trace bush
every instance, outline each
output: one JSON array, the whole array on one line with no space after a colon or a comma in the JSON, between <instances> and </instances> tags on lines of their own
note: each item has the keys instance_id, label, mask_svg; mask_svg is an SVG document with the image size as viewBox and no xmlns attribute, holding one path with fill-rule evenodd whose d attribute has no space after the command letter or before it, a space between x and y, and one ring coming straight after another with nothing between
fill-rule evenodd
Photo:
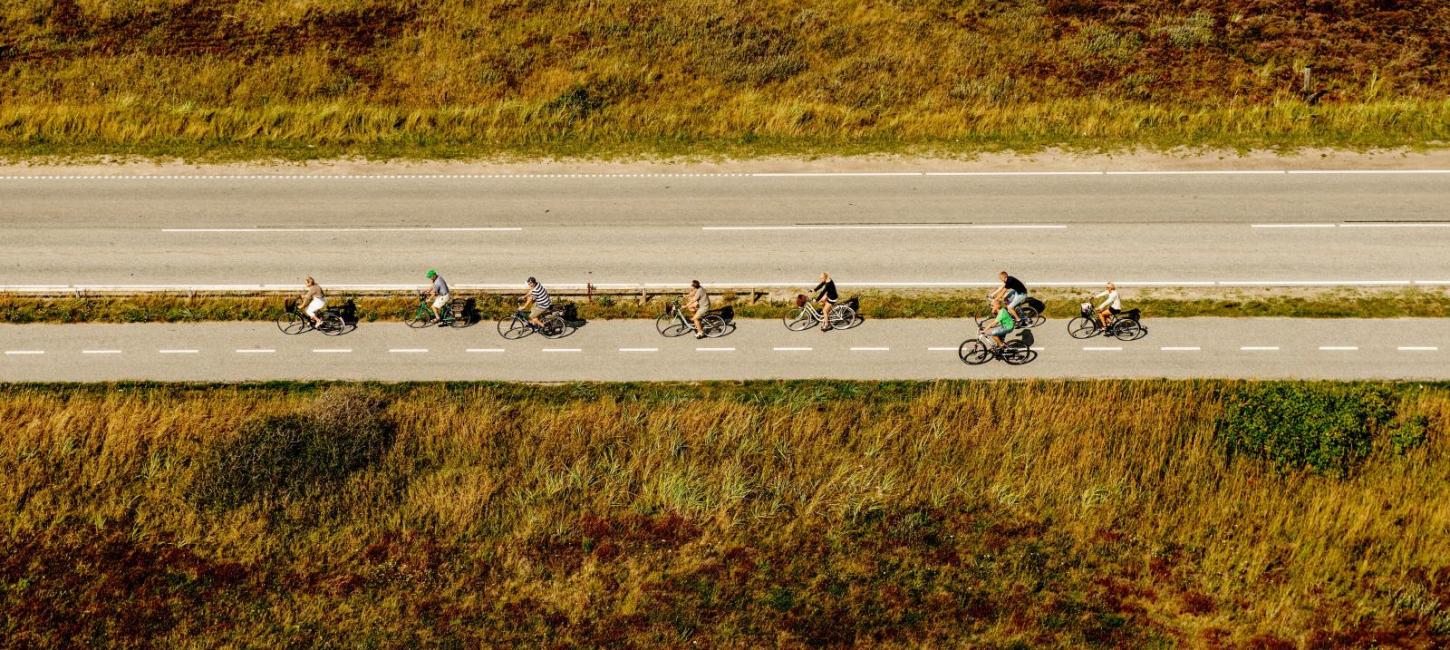
<instances>
[{"instance_id":1,"label":"bush","mask_svg":"<svg viewBox=\"0 0 1450 650\"><path fill-rule=\"evenodd\" d=\"M1388 439L1396 455L1403 455L1423 445L1428 440L1429 418L1423 415L1418 415L1399 422L1389 433Z\"/></svg>"},{"instance_id":2,"label":"bush","mask_svg":"<svg viewBox=\"0 0 1450 650\"><path fill-rule=\"evenodd\" d=\"M1265 383L1244 386L1231 391L1226 397L1224 411L1217 425L1217 437L1230 457L1241 455L1268 461L1283 471L1308 469L1325 474L1346 476L1371 453L1375 432L1393 418L1392 393L1385 387L1315 384Z\"/></svg>"},{"instance_id":3,"label":"bush","mask_svg":"<svg viewBox=\"0 0 1450 650\"><path fill-rule=\"evenodd\" d=\"M386 402L377 395L357 389L335 389L324 393L304 412L290 415L259 417L244 424L237 435L215 445L203 459L191 494L200 506L223 509L232 508L257 500L275 501L296 493L304 494L315 488L333 484L374 463L390 448L394 438L394 425L384 417Z\"/></svg>"}]
</instances>

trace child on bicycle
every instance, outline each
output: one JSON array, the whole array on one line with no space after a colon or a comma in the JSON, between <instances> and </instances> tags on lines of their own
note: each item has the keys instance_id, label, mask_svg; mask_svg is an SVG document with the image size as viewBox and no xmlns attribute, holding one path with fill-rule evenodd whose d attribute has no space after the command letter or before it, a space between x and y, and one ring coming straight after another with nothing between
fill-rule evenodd
<instances>
[{"instance_id":1,"label":"child on bicycle","mask_svg":"<svg viewBox=\"0 0 1450 650\"><path fill-rule=\"evenodd\" d=\"M992 324L987 325L982 328L981 332L990 336L999 348L1005 346L1005 336L1016 328L1016 321L1009 311L1003 305L1001 299L994 299L991 306L997 313L995 320ZM995 323L995 327L990 326Z\"/></svg>"}]
</instances>

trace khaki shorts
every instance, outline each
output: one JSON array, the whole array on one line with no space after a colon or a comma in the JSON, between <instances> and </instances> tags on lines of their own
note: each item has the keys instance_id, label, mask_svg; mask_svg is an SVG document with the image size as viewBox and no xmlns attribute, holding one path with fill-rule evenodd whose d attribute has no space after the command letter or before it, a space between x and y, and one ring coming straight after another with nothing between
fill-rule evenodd
<instances>
[{"instance_id":1,"label":"khaki shorts","mask_svg":"<svg viewBox=\"0 0 1450 650\"><path fill-rule=\"evenodd\" d=\"M545 315L549 310L536 304L531 307L529 314L530 320L538 319Z\"/></svg>"}]
</instances>

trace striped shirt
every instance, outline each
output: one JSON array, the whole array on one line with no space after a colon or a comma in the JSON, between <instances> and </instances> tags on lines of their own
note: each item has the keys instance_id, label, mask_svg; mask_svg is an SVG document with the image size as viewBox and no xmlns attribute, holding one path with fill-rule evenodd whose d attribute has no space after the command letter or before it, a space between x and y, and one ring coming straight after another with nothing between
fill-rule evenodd
<instances>
[{"instance_id":1,"label":"striped shirt","mask_svg":"<svg viewBox=\"0 0 1450 650\"><path fill-rule=\"evenodd\" d=\"M541 283L536 283L530 290L531 297L534 303L539 307L544 309L548 309L552 307L552 303L548 293Z\"/></svg>"}]
</instances>

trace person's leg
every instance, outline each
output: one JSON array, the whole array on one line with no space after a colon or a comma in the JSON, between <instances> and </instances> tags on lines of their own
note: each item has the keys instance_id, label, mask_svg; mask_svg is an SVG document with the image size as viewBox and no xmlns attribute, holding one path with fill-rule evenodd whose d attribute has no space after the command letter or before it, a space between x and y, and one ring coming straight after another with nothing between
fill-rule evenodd
<instances>
[{"instance_id":1,"label":"person's leg","mask_svg":"<svg viewBox=\"0 0 1450 650\"><path fill-rule=\"evenodd\" d=\"M703 337L704 335L701 319L703 317L701 316L702 312L697 310L691 319L698 337Z\"/></svg>"},{"instance_id":2,"label":"person's leg","mask_svg":"<svg viewBox=\"0 0 1450 650\"><path fill-rule=\"evenodd\" d=\"M1010 314L1014 321L1020 321L1020 316L1016 308L1026 299L1026 294L1021 294L1014 291L1008 291L1007 307Z\"/></svg>"},{"instance_id":3,"label":"person's leg","mask_svg":"<svg viewBox=\"0 0 1450 650\"><path fill-rule=\"evenodd\" d=\"M433 320L436 321L441 320L441 315L438 306L438 302L435 297L435 299L431 301L429 307L431 312L433 316Z\"/></svg>"},{"instance_id":4,"label":"person's leg","mask_svg":"<svg viewBox=\"0 0 1450 650\"><path fill-rule=\"evenodd\" d=\"M542 328L541 316L544 314L544 310L535 304L532 308L529 314L529 322L537 328Z\"/></svg>"},{"instance_id":5,"label":"person's leg","mask_svg":"<svg viewBox=\"0 0 1450 650\"><path fill-rule=\"evenodd\" d=\"M830 322L830 313L834 306L832 302L827 299L821 302L821 327L822 331L828 331L832 329Z\"/></svg>"}]
</instances>

